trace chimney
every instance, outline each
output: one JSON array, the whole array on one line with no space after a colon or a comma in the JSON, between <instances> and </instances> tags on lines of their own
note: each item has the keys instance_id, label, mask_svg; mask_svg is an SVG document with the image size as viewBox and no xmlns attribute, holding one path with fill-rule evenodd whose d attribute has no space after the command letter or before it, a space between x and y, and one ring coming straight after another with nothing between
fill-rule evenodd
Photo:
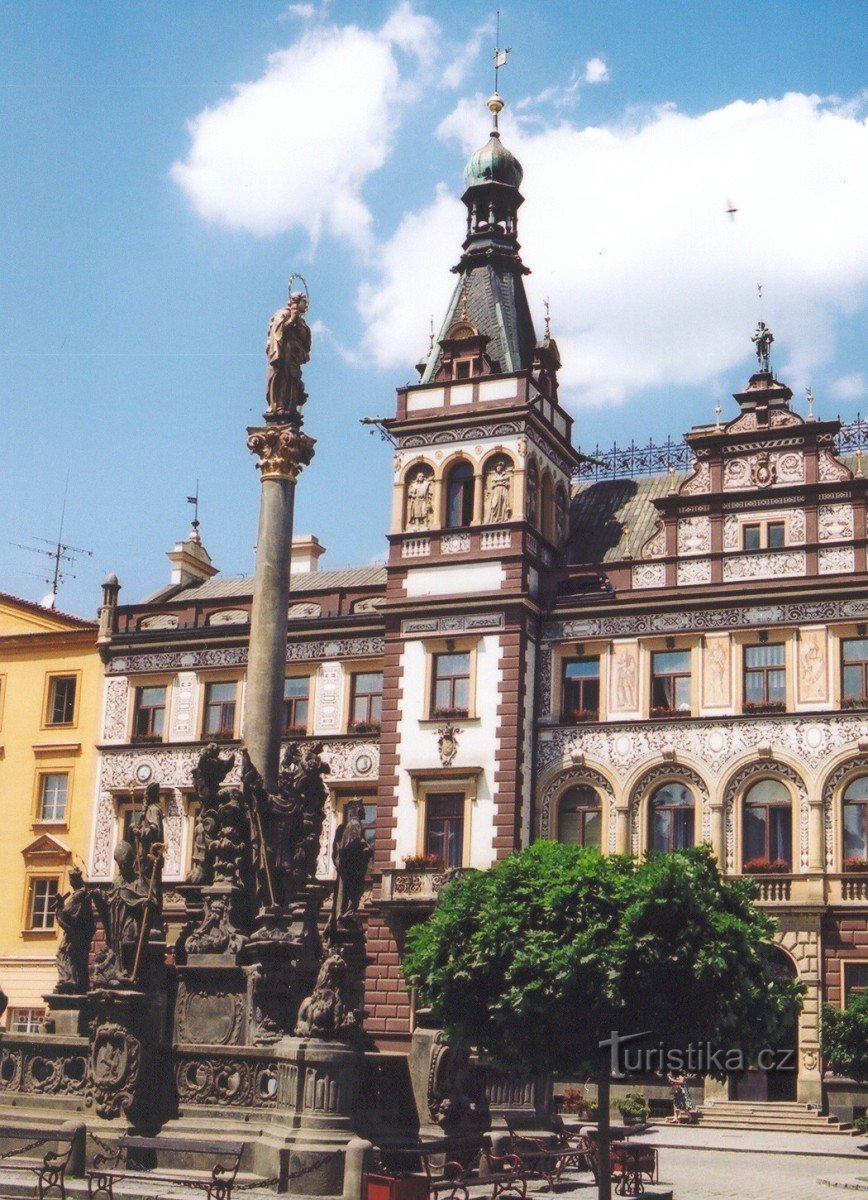
<instances>
[{"instance_id":1,"label":"chimney","mask_svg":"<svg viewBox=\"0 0 868 1200\"><path fill-rule=\"evenodd\" d=\"M103 582L102 589L102 603L99 609L99 626L97 644L101 647L106 647L110 642L113 631L119 593L121 587L116 574L110 573Z\"/></svg>"},{"instance_id":2,"label":"chimney","mask_svg":"<svg viewBox=\"0 0 868 1200\"><path fill-rule=\"evenodd\" d=\"M291 565L290 569L292 574L304 574L318 571L318 559L325 553L325 549L314 535L306 534L300 534L293 537L292 542Z\"/></svg>"}]
</instances>

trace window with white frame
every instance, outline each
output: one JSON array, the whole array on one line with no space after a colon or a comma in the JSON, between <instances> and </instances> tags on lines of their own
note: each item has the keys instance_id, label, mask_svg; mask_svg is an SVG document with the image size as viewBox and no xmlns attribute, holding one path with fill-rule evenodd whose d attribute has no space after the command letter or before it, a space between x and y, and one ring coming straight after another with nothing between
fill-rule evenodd
<instances>
[{"instance_id":1,"label":"window with white frame","mask_svg":"<svg viewBox=\"0 0 868 1200\"><path fill-rule=\"evenodd\" d=\"M56 903L59 892L59 879L55 877L43 877L31 879L29 888L28 907L28 923L27 927L31 930L52 930L55 926L56 915L55 911Z\"/></svg>"},{"instance_id":2,"label":"window with white frame","mask_svg":"<svg viewBox=\"0 0 868 1200\"><path fill-rule=\"evenodd\" d=\"M40 1032L46 1016L46 1010L41 1008L10 1007L7 1019L9 1032L30 1034Z\"/></svg>"},{"instance_id":3,"label":"window with white frame","mask_svg":"<svg viewBox=\"0 0 868 1200\"><path fill-rule=\"evenodd\" d=\"M67 818L69 778L68 772L51 772L40 775L38 820L44 822L65 823Z\"/></svg>"}]
</instances>

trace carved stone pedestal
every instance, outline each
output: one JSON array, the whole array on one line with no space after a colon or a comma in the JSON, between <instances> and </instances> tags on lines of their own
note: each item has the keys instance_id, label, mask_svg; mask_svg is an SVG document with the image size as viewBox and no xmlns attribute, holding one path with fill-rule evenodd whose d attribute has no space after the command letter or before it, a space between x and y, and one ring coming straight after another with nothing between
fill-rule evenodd
<instances>
[{"instance_id":1,"label":"carved stone pedestal","mask_svg":"<svg viewBox=\"0 0 868 1200\"><path fill-rule=\"evenodd\" d=\"M64 1036L87 1036L91 1013L87 995L59 993L50 993L43 996L48 1009L45 1025L46 1032Z\"/></svg>"},{"instance_id":2,"label":"carved stone pedestal","mask_svg":"<svg viewBox=\"0 0 868 1200\"><path fill-rule=\"evenodd\" d=\"M247 1040L247 1015L246 1011L247 979L234 954L190 954L185 965L177 967L178 984L174 1014L174 1041L180 1045L244 1045Z\"/></svg>"},{"instance_id":3,"label":"carved stone pedestal","mask_svg":"<svg viewBox=\"0 0 868 1200\"><path fill-rule=\"evenodd\" d=\"M363 1053L340 1043L295 1037L283 1039L278 1049L278 1108L292 1112L294 1132L289 1140L287 1191L297 1195L335 1195L342 1193L345 1151L348 1140L354 1136L354 1114L358 1105L363 1062Z\"/></svg>"},{"instance_id":4,"label":"carved stone pedestal","mask_svg":"<svg viewBox=\"0 0 868 1200\"><path fill-rule=\"evenodd\" d=\"M157 1129L165 1118L167 1107L167 1074L160 1067L165 1019L165 994L103 990L89 993L88 997L92 1011L86 1103L103 1119L123 1118L137 1129L143 1131Z\"/></svg>"}]
</instances>

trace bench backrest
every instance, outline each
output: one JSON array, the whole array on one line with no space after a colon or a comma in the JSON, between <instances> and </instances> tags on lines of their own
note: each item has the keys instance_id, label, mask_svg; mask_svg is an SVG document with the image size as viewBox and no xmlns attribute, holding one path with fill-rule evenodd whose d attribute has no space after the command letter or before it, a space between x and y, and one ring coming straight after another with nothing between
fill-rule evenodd
<instances>
[{"instance_id":1,"label":"bench backrest","mask_svg":"<svg viewBox=\"0 0 868 1200\"><path fill-rule=\"evenodd\" d=\"M212 1142L196 1139L185 1139L169 1137L160 1137L150 1138L131 1135L124 1135L117 1139L117 1147L127 1149L182 1152L221 1155L239 1157L243 1154L245 1142L216 1141Z\"/></svg>"}]
</instances>

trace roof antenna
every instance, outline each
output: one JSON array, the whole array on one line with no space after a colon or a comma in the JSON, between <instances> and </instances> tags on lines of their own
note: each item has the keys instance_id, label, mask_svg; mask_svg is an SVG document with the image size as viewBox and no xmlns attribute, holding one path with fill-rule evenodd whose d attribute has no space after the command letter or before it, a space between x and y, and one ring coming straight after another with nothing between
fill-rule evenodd
<instances>
[{"instance_id":1,"label":"roof antenna","mask_svg":"<svg viewBox=\"0 0 868 1200\"><path fill-rule=\"evenodd\" d=\"M67 469L58 536L56 542L35 536L31 540L43 543L52 549L44 549L15 542L12 544L31 553L41 554L53 561L53 569L50 574L31 572L50 586L50 592L41 599L40 604L50 609L55 609L59 586L68 579L75 579L76 575L62 568L63 563L74 564L76 556L80 554L92 556L94 551L67 544L62 541L69 481L69 469Z\"/></svg>"},{"instance_id":2,"label":"roof antenna","mask_svg":"<svg viewBox=\"0 0 868 1200\"><path fill-rule=\"evenodd\" d=\"M547 296L544 301L545 317L544 337L546 342L550 341L550 302Z\"/></svg>"}]
</instances>

